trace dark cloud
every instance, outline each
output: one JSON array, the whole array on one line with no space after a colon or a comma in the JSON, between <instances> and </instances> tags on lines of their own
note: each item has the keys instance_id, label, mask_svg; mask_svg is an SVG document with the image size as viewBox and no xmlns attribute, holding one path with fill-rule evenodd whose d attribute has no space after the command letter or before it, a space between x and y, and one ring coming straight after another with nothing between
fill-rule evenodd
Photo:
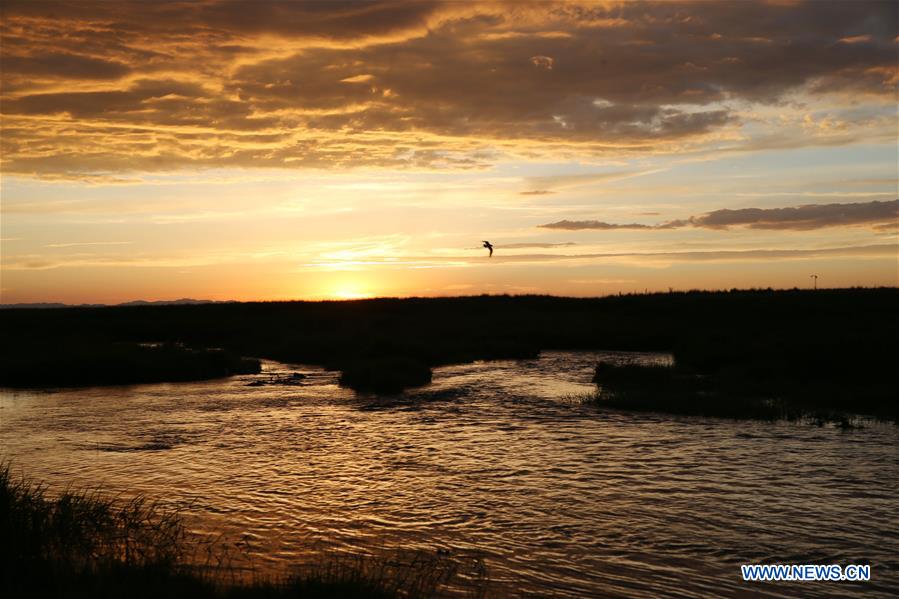
<instances>
[{"instance_id":1,"label":"dark cloud","mask_svg":"<svg viewBox=\"0 0 899 599\"><path fill-rule=\"evenodd\" d=\"M36 94L10 100L4 110L9 114L48 114L67 113L73 117L80 118L103 116L110 120L119 120L123 113L141 112L141 114L128 117L129 122L151 121L170 124L180 120L172 118L179 113L177 103L169 100L167 105L158 105L152 106L147 102L172 97L196 99L204 96L202 87L191 82L139 80L126 89L119 91L71 92ZM196 114L199 109L208 108L210 99L202 104L190 102L184 107ZM148 110L161 112L155 119L149 119ZM210 122L208 110L202 110L203 122ZM226 114L233 114L229 109Z\"/></svg>"},{"instance_id":2,"label":"dark cloud","mask_svg":"<svg viewBox=\"0 0 899 599\"><path fill-rule=\"evenodd\" d=\"M758 229L784 229L801 230L840 226L859 225L899 221L899 200L892 201L875 201L863 203L831 204L812 204L795 207L766 209L752 208L732 210L728 209L718 210L689 220L693 226L709 228L726 228L732 226L745 226Z\"/></svg>"},{"instance_id":3,"label":"dark cloud","mask_svg":"<svg viewBox=\"0 0 899 599\"><path fill-rule=\"evenodd\" d=\"M755 229L784 230L809 230L833 227L870 225L880 230L889 229L899 221L899 199L890 201L877 201L853 203L811 204L794 207L770 208L721 209L687 219L670 221L654 225L632 223L628 224L616 224L593 220L576 221L564 220L539 226L543 228L567 230L613 230L618 229L647 230L671 229L687 227L695 227L711 229L726 229L735 225Z\"/></svg>"},{"instance_id":4,"label":"dark cloud","mask_svg":"<svg viewBox=\"0 0 899 599\"><path fill-rule=\"evenodd\" d=\"M443 3L394 0L379 1L359 0L288 2L281 0L200 0L193 2L147 2L143 0L120 0L113 2L102 0L74 0L63 2L56 0L4 0L4 17L26 19L41 27L53 28L53 21L70 22L83 26L111 26L113 30L131 34L149 32L171 36L188 35L208 30L240 34L269 34L287 38L308 37L328 39L353 39L367 35L378 35L426 25L428 16L439 10Z\"/></svg>"},{"instance_id":5,"label":"dark cloud","mask_svg":"<svg viewBox=\"0 0 899 599\"><path fill-rule=\"evenodd\" d=\"M518 193L521 195L545 195L554 194L555 192L550 190L540 189L542 190L538 190L524 191Z\"/></svg>"},{"instance_id":6,"label":"dark cloud","mask_svg":"<svg viewBox=\"0 0 899 599\"><path fill-rule=\"evenodd\" d=\"M342 0L338 2L285 2L281 0L227 0L219 2L208 2L197 10L196 18L200 22L211 26L233 31L270 33L289 38L307 36L320 38L351 39L367 35L382 35L411 28L421 28L426 26L428 17L441 8L441 2L410 2L396 1L372 2L368 0Z\"/></svg>"},{"instance_id":7,"label":"dark cloud","mask_svg":"<svg viewBox=\"0 0 899 599\"><path fill-rule=\"evenodd\" d=\"M655 229L657 225L651 225L634 223L622 224L617 224L594 220L573 221L567 220L563 220L538 226L549 229L570 230L607 230L628 229L632 230Z\"/></svg>"},{"instance_id":8,"label":"dark cloud","mask_svg":"<svg viewBox=\"0 0 899 599\"><path fill-rule=\"evenodd\" d=\"M0 55L0 65L5 73L23 74L31 77L36 76L48 76L75 79L117 79L131 72L131 68L127 65L120 62L101 59L73 54L56 52L51 52L35 56Z\"/></svg>"},{"instance_id":9,"label":"dark cloud","mask_svg":"<svg viewBox=\"0 0 899 599\"><path fill-rule=\"evenodd\" d=\"M689 109L668 105L678 102L678 92L651 98L643 94L647 81L654 78L654 86L665 82L663 71L637 64L630 68L643 71L639 88L626 96L605 67L598 66L587 33L579 44L569 40L549 40L559 54L568 54L568 66L534 70L526 51L535 41L532 37L464 42L464 38L437 34L393 44L381 44L362 49L313 48L291 57L252 64L237 71L228 88L245 101L267 110L306 109L333 109L353 104L358 110L336 111L307 123L320 130L365 131L424 131L442 135L513 139L626 142L676 139L704 134L733 120L729 112L721 109ZM349 83L345 80L363 76L365 81ZM610 105L597 100L611 97L616 101Z\"/></svg>"},{"instance_id":10,"label":"dark cloud","mask_svg":"<svg viewBox=\"0 0 899 599\"><path fill-rule=\"evenodd\" d=\"M74 173L94 168L105 155L109 168L157 169L170 156L183 166L269 166L280 167L369 165L469 167L486 163L477 153L490 143L531 143L528 151L539 152L540 144L564 144L571 152L658 150L704 137L739 121L728 102L775 103L793 91L865 95L892 103L899 71L895 61L897 6L894 2L807 2L785 3L723 2L560 2L293 2L225 0L182 2L4 1L0 29L4 169L57 176L63 164ZM241 132L283 136L280 142L256 147L229 148L230 137ZM81 141L60 140L57 128L39 125L38 116L55 119L64 114ZM104 125L146 128L133 147L117 133L96 134ZM98 83L88 88L65 85L66 81ZM847 133L831 143L850 143L855 139ZM124 162L118 155L130 149L136 158ZM427 145L440 138L440 149Z\"/></svg>"}]
</instances>

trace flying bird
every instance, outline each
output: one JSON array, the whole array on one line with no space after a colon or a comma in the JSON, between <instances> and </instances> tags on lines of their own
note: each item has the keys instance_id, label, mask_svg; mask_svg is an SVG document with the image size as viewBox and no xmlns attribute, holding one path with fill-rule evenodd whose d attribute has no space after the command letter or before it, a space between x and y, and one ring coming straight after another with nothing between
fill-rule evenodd
<instances>
[{"instance_id":1,"label":"flying bird","mask_svg":"<svg viewBox=\"0 0 899 599\"><path fill-rule=\"evenodd\" d=\"M492 257L493 253L493 245L488 241L483 241L483 247L489 250L489 256L487 257Z\"/></svg>"}]
</instances>

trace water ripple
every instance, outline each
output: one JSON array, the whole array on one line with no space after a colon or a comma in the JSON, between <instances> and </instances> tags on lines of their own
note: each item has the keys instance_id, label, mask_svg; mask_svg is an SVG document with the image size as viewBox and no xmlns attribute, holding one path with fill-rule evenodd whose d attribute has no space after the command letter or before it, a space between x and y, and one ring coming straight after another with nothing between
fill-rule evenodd
<instances>
[{"instance_id":1,"label":"water ripple","mask_svg":"<svg viewBox=\"0 0 899 599\"><path fill-rule=\"evenodd\" d=\"M484 556L494 593L499 596L646 596L699 597L753 594L764 597L893 596L899 588L899 503L897 499L899 426L871 424L863 430L845 431L799 424L743 422L596 411L576 398L592 390L592 367L597 359L666 361L664 355L546 352L537 360L481 362L436 369L431 386L385 399L337 387L337 372L266 362L264 373L208 382L40 392L0 391L0 440L3 455L30 476L60 490L73 485L126 494L142 493L186 510L197 533L223 532L248 544L257 567L279 572L315 550L362 551L401 549ZM746 585L739 577L739 564L744 563L872 563L873 581L867 584Z\"/></svg>"}]
</instances>

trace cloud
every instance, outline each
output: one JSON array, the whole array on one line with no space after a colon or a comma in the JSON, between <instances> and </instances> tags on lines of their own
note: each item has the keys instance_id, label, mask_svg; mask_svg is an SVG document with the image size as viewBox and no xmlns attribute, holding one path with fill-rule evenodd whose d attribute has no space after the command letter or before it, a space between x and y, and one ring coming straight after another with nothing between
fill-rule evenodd
<instances>
[{"instance_id":1,"label":"cloud","mask_svg":"<svg viewBox=\"0 0 899 599\"><path fill-rule=\"evenodd\" d=\"M94 241L92 242L81 242L59 243L46 244L45 247L52 248L65 248L85 246L97 246L120 245L128 245L132 243L131 241Z\"/></svg>"},{"instance_id":2,"label":"cloud","mask_svg":"<svg viewBox=\"0 0 899 599\"><path fill-rule=\"evenodd\" d=\"M671 251L602 253L558 254L503 254L497 251L492 257L482 256L397 256L388 260L372 256L364 260L335 261L323 260L301 264L298 270L337 271L370 268L470 268L484 265L485 263L518 266L553 263L563 264L578 263L601 263L656 264L710 262L739 262L847 257L878 258L894 258L896 254L896 244L871 244L867 245L799 249L787 248L736 250Z\"/></svg>"},{"instance_id":3,"label":"cloud","mask_svg":"<svg viewBox=\"0 0 899 599\"><path fill-rule=\"evenodd\" d=\"M871 36L866 34L867 35L862 35L850 36L840 39L838 43L844 43L851 44L868 42L872 41Z\"/></svg>"},{"instance_id":4,"label":"cloud","mask_svg":"<svg viewBox=\"0 0 899 599\"><path fill-rule=\"evenodd\" d=\"M536 67L548 70L553 70L554 59L551 57L538 55L536 56L532 56L529 60L530 63Z\"/></svg>"},{"instance_id":5,"label":"cloud","mask_svg":"<svg viewBox=\"0 0 899 599\"><path fill-rule=\"evenodd\" d=\"M292 266L299 272L313 271L336 272L363 270L374 268L395 269L468 268L490 265L526 266L536 264L583 264L598 263L657 264L712 262L743 262L777 260L798 260L841 257L882 258L896 259L896 243L802 249L786 248L731 250L674 251L552 254L503 254L497 251L493 257L465 255L448 256L410 255L391 251L386 257L383 252L361 248L362 252L325 252L317 259L299 264L292 264L293 252L275 250L266 252L248 253L231 250L209 253L202 256L194 254L82 254L45 256L36 254L4 254L2 265L3 271L22 271L64 268L88 268L145 267L158 268L203 266L221 264L250 264L276 257L278 262Z\"/></svg>"},{"instance_id":6,"label":"cloud","mask_svg":"<svg viewBox=\"0 0 899 599\"><path fill-rule=\"evenodd\" d=\"M809 230L833 227L858 226L869 225L879 229L892 227L899 219L899 200L854 203L810 204L795 207L769 208L721 209L687 219L669 221L654 225L633 223L617 224L594 220L575 221L565 220L538 226L544 228L566 230L614 230L619 229L642 230L654 230L693 227L712 229L725 229L735 226L741 226L753 229L784 230Z\"/></svg>"},{"instance_id":7,"label":"cloud","mask_svg":"<svg viewBox=\"0 0 899 599\"><path fill-rule=\"evenodd\" d=\"M621 284L636 283L637 279L621 279L599 278L590 278L588 279L569 279L567 282L578 285L592 285L615 284Z\"/></svg>"},{"instance_id":8,"label":"cloud","mask_svg":"<svg viewBox=\"0 0 899 599\"><path fill-rule=\"evenodd\" d=\"M662 169L631 169L617 171L534 177L527 178L527 183L535 190L520 192L524 195L541 195L554 192L554 190L583 187L657 173Z\"/></svg>"},{"instance_id":9,"label":"cloud","mask_svg":"<svg viewBox=\"0 0 899 599\"><path fill-rule=\"evenodd\" d=\"M863 203L836 204L811 204L794 207L766 209L750 208L733 210L723 209L690 219L690 225L707 228L726 228L732 226L745 226L758 229L780 229L803 230L840 226L875 224L887 222L895 222L899 217L899 199L890 201L875 201Z\"/></svg>"},{"instance_id":10,"label":"cloud","mask_svg":"<svg viewBox=\"0 0 899 599\"><path fill-rule=\"evenodd\" d=\"M577 221L563 220L557 222L539 225L542 228L564 230L584 230L588 229L597 230L611 230L624 229L635 230L654 229L659 226L635 223L619 224L609 223L596 220L589 220Z\"/></svg>"},{"instance_id":11,"label":"cloud","mask_svg":"<svg viewBox=\"0 0 899 599\"><path fill-rule=\"evenodd\" d=\"M65 79L118 79L131 72L131 68L127 65L120 62L61 52L49 52L35 56L21 55L11 55L3 57L3 70L9 74L20 74L39 77L46 76L57 77Z\"/></svg>"},{"instance_id":12,"label":"cloud","mask_svg":"<svg viewBox=\"0 0 899 599\"><path fill-rule=\"evenodd\" d=\"M502 244L496 245L497 248L506 249L527 249L565 247L577 246L579 244L572 242L561 242L559 243L522 243Z\"/></svg>"},{"instance_id":13,"label":"cloud","mask_svg":"<svg viewBox=\"0 0 899 599\"><path fill-rule=\"evenodd\" d=\"M741 125L752 105L773 105L796 91L822 98L841 93L892 108L899 75L895 60L895 2L798 3L588 2L539 3L386 1L337 3L218 0L190 3L86 0L78 3L5 1L0 26L3 172L37 176L94 176L112 172L224 167L341 168L360 166L404 168L481 168L495 156L600 155L610 152L673 152L707 143ZM814 144L824 135L778 138L771 127L758 133L768 141L741 140L732 150L751 143ZM828 143L853 143L876 126L827 136Z\"/></svg>"}]
</instances>

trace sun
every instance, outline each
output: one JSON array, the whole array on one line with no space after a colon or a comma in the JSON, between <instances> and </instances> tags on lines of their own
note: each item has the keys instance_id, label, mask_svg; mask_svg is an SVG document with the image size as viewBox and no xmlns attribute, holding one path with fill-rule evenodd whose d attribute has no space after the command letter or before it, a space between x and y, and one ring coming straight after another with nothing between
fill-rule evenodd
<instances>
[{"instance_id":1,"label":"sun","mask_svg":"<svg viewBox=\"0 0 899 599\"><path fill-rule=\"evenodd\" d=\"M326 294L331 298L341 300L353 300L370 298L375 296L363 285L356 281L340 281Z\"/></svg>"},{"instance_id":2,"label":"sun","mask_svg":"<svg viewBox=\"0 0 899 599\"><path fill-rule=\"evenodd\" d=\"M356 291L349 289L340 289L333 292L332 296L336 299L345 300L364 299L374 297L369 293Z\"/></svg>"}]
</instances>

